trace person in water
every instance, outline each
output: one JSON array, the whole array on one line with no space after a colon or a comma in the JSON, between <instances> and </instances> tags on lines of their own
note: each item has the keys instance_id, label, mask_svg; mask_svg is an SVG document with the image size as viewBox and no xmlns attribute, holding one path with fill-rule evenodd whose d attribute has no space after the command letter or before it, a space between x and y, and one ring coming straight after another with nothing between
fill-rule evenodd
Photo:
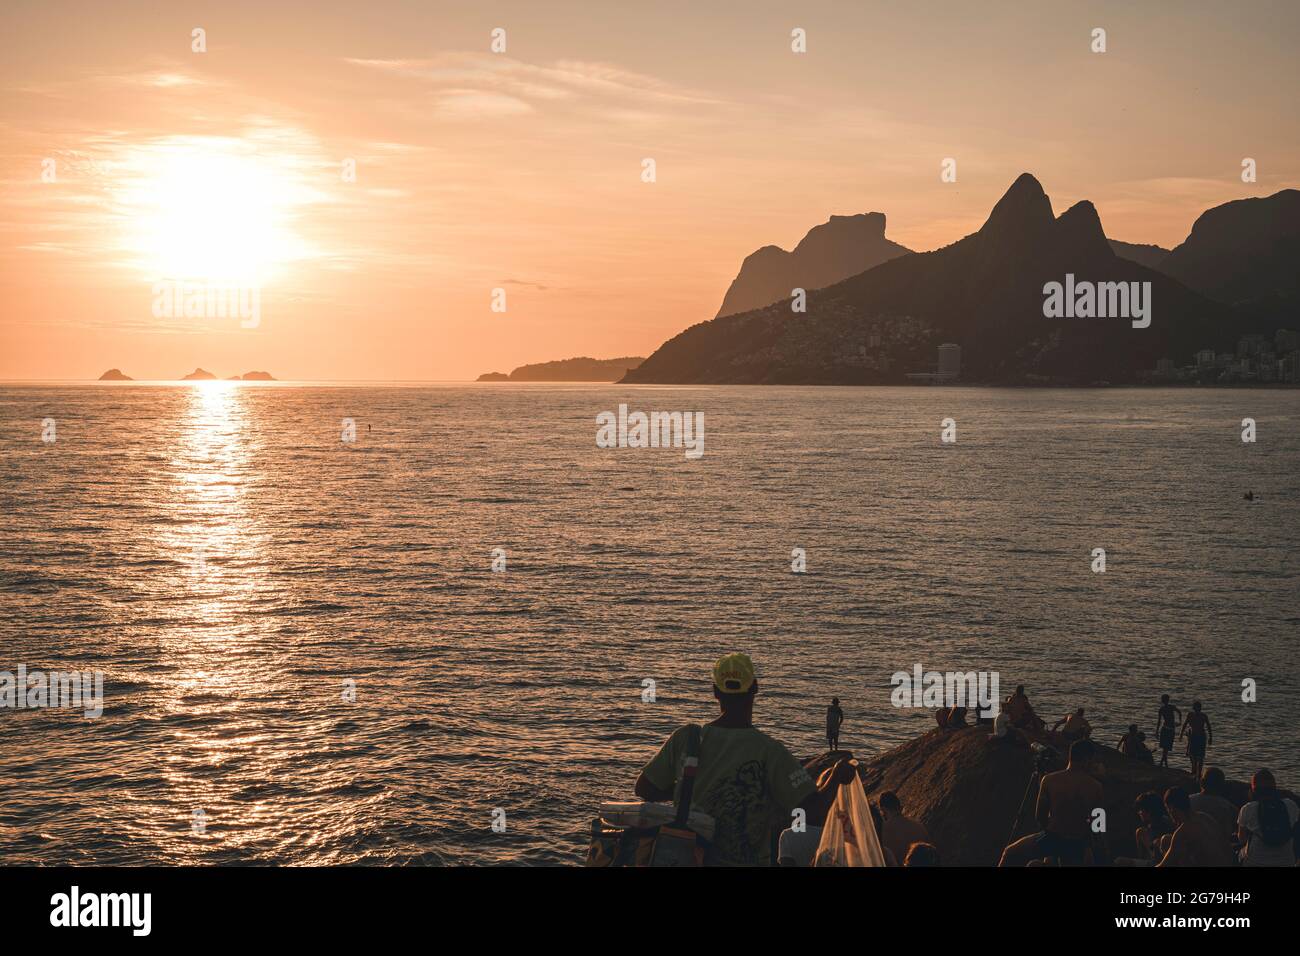
<instances>
[{"instance_id":1,"label":"person in water","mask_svg":"<svg viewBox=\"0 0 1300 956\"><path fill-rule=\"evenodd\" d=\"M1103 805L1103 786L1086 771L1093 754L1093 743L1081 738L1070 745L1067 769L1047 774L1041 780L1035 814L1043 829L1038 833L1021 838L1006 847L998 865L1002 867L1028 865L1030 861L1047 857L1059 859L1061 865L1083 865L1086 861L1091 839L1091 820L1094 809Z\"/></svg>"},{"instance_id":2,"label":"person in water","mask_svg":"<svg viewBox=\"0 0 1300 956\"><path fill-rule=\"evenodd\" d=\"M759 687L753 663L747 655L736 652L718 660L713 669L713 692L722 714L702 728L691 807L715 818L715 835L703 858L706 865L770 866L772 831L789 825L793 809L803 808L809 828L822 825L841 785L856 780L857 770L848 759L841 759L815 784L799 761L782 744L753 726L753 708ZM690 724L677 729L643 769L634 786L637 796L652 803L672 800L686 761Z\"/></svg>"},{"instance_id":3,"label":"person in water","mask_svg":"<svg viewBox=\"0 0 1300 956\"><path fill-rule=\"evenodd\" d=\"M1212 730L1208 716L1202 712L1200 701L1193 701L1192 711L1187 714L1182 726L1181 736L1187 736L1188 740L1186 751L1191 763L1191 773L1199 784L1204 764L1207 746L1212 743Z\"/></svg>"},{"instance_id":4,"label":"person in water","mask_svg":"<svg viewBox=\"0 0 1300 956\"><path fill-rule=\"evenodd\" d=\"M1171 703L1170 695L1164 693L1161 697L1161 705L1158 711L1156 731L1160 749L1162 750L1160 766L1167 767L1169 754L1173 750L1176 732L1183 716L1178 708Z\"/></svg>"},{"instance_id":5,"label":"person in water","mask_svg":"<svg viewBox=\"0 0 1300 956\"><path fill-rule=\"evenodd\" d=\"M832 753L839 749L839 738L840 728L844 719L844 713L839 704L839 699L834 697L827 709L826 718L826 732L829 749Z\"/></svg>"}]
</instances>

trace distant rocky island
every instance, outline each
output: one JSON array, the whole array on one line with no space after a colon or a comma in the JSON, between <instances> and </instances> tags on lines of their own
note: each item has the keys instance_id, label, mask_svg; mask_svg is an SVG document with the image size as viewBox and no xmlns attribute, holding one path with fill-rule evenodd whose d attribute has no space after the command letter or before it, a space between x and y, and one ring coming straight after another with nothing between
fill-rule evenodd
<instances>
[{"instance_id":1,"label":"distant rocky island","mask_svg":"<svg viewBox=\"0 0 1300 956\"><path fill-rule=\"evenodd\" d=\"M267 371L250 371L243 374L229 377L227 381L275 381L274 377ZM200 367L185 376L180 381L199 381L216 380L218 376ZM132 377L125 375L119 368L112 368L105 372L99 377L98 381L133 381Z\"/></svg>"},{"instance_id":2,"label":"distant rocky island","mask_svg":"<svg viewBox=\"0 0 1300 956\"><path fill-rule=\"evenodd\" d=\"M1108 239L1093 204L1083 200L1057 215L1038 181L1026 172L1013 183L977 232L929 253L883 247L884 215L870 213L858 226L832 222L811 231L794 253L758 251L747 259L716 317L689 327L669 340L621 380L637 384L904 384L909 382L1071 386L1138 384L1300 384L1297 314L1300 309L1300 191L1289 189L1264 197L1231 201L1202 213L1185 241L1172 250ZM814 236L835 248L818 250L820 260L850 263L862 257L864 237L871 236L884 261L818 288L826 274L801 273L792 284L789 261ZM1051 313L1045 297L1051 287L1075 289L1088 311ZM765 257L779 282L762 289L750 263ZM1119 315L1092 318L1097 294L1121 303ZM1145 303L1146 316L1128 312L1130 296ZM808 293L795 309L792 288Z\"/></svg>"},{"instance_id":3,"label":"distant rocky island","mask_svg":"<svg viewBox=\"0 0 1300 956\"><path fill-rule=\"evenodd\" d=\"M637 367L644 361L644 357L624 357L599 360L588 357L578 357L569 359L524 365L516 368L510 373L491 372L480 375L476 382L615 382L622 378L628 371Z\"/></svg>"}]
</instances>

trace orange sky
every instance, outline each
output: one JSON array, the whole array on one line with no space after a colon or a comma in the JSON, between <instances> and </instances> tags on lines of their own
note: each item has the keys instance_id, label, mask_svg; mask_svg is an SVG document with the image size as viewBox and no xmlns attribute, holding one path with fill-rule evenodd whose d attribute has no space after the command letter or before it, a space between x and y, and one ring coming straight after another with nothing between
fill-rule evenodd
<instances>
[{"instance_id":1,"label":"orange sky","mask_svg":"<svg viewBox=\"0 0 1300 956\"><path fill-rule=\"evenodd\" d=\"M1112 238L1176 245L1204 207L1300 183L1300 141L1295 115L1300 14L1294 2L938 3L391 3L7 3L3 9L0 117L0 379L89 378L114 365L136 378L174 378L200 365L222 376L265 368L283 379L450 380L560 357L647 354L680 329L713 316L744 255L767 243L789 247L832 214L884 211L890 238L922 251L972 232L1018 172L1034 172L1059 210L1091 198ZM155 316L153 285L161 277L258 285L261 322ZM1258 183L1240 182L1242 157L1258 161ZM1107 29L1107 53L1089 52L1092 28ZM958 182L939 181L943 158L957 158ZM807 54L791 53L790 30L807 30ZM506 29L506 53L489 51L494 27ZM206 53L191 52L193 28L206 30ZM642 159L655 159L657 182L642 183ZM493 288L505 289L507 312L491 312ZM346 160L355 160L356 182L341 175Z\"/></svg>"}]
</instances>

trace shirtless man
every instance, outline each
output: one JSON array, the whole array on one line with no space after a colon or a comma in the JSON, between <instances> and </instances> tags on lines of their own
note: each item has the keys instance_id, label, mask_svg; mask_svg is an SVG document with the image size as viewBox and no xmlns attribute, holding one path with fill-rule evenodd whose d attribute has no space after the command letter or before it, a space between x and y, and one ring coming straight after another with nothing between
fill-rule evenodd
<instances>
[{"instance_id":1,"label":"shirtless man","mask_svg":"<svg viewBox=\"0 0 1300 956\"><path fill-rule=\"evenodd\" d=\"M1076 740L1083 739L1090 736L1092 728L1084 716L1085 711L1083 707L1079 707L1074 713L1068 715L1055 723L1051 729L1053 734L1064 724L1063 735L1066 741L1071 743Z\"/></svg>"},{"instance_id":2,"label":"shirtless man","mask_svg":"<svg viewBox=\"0 0 1300 956\"><path fill-rule=\"evenodd\" d=\"M1220 826L1208 815L1192 810L1188 794L1182 788L1172 787L1165 791L1164 802L1167 810L1176 827L1171 837L1167 852L1156 866L1161 867L1226 867L1234 864L1231 848Z\"/></svg>"},{"instance_id":3,"label":"shirtless man","mask_svg":"<svg viewBox=\"0 0 1300 956\"><path fill-rule=\"evenodd\" d=\"M1213 736L1209 718L1202 712L1200 701L1193 701L1192 711L1187 714L1182 726L1181 736L1188 736L1187 751L1191 764L1191 772L1196 781L1200 781L1205 759L1207 744L1212 744Z\"/></svg>"},{"instance_id":4,"label":"shirtless man","mask_svg":"<svg viewBox=\"0 0 1300 956\"><path fill-rule=\"evenodd\" d=\"M1094 810L1103 805L1103 787L1086 770L1093 753L1093 744L1082 738L1070 745L1068 768L1044 776L1041 781L1035 815L1043 827L1042 831L1020 839L1006 847L999 863L999 867L1026 866L1030 861L1048 857L1058 858L1062 865L1083 865L1091 842L1091 820Z\"/></svg>"},{"instance_id":5,"label":"shirtless man","mask_svg":"<svg viewBox=\"0 0 1300 956\"><path fill-rule=\"evenodd\" d=\"M1182 719L1182 713L1170 702L1170 695L1164 693L1161 697L1161 705L1158 711L1156 732L1162 754L1160 764L1163 768L1168 766L1168 757L1174 746L1176 730Z\"/></svg>"}]
</instances>

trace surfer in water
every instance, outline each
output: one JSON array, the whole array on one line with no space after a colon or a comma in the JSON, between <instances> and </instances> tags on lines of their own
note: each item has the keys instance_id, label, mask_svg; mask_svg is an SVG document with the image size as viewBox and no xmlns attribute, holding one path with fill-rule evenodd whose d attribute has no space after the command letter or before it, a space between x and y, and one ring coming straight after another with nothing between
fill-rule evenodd
<instances>
[{"instance_id":1,"label":"surfer in water","mask_svg":"<svg viewBox=\"0 0 1300 956\"><path fill-rule=\"evenodd\" d=\"M1161 751L1161 757L1160 766L1168 767L1168 757L1174 746L1176 729L1181 721L1182 713L1170 702L1170 695L1165 694L1160 697L1161 705L1158 711L1157 726L1156 731Z\"/></svg>"},{"instance_id":2,"label":"surfer in water","mask_svg":"<svg viewBox=\"0 0 1300 956\"><path fill-rule=\"evenodd\" d=\"M1188 736L1187 751L1191 764L1192 775L1199 783L1203 769L1207 745L1212 742L1212 729L1207 715L1203 713L1200 701L1193 701L1192 711L1187 714L1182 727L1182 735Z\"/></svg>"}]
</instances>

